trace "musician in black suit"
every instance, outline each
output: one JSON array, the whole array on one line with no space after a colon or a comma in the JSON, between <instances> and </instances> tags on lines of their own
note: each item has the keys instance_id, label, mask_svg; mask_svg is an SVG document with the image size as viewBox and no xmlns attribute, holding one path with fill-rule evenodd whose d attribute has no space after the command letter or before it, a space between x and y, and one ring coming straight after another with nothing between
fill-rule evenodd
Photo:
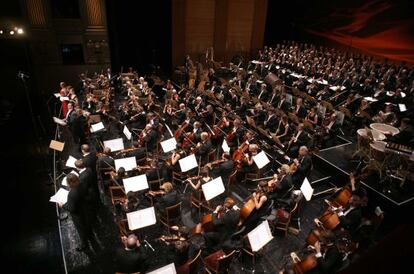
<instances>
[{"instance_id":1,"label":"musician in black suit","mask_svg":"<svg viewBox=\"0 0 414 274\"><path fill-rule=\"evenodd\" d=\"M265 101L266 101L268 97L268 93L266 84L262 84L261 87L260 92L259 90L257 98L260 100Z\"/></svg>"},{"instance_id":2,"label":"musician in black suit","mask_svg":"<svg viewBox=\"0 0 414 274\"><path fill-rule=\"evenodd\" d=\"M320 242L318 241L314 244L314 248L316 252L317 263L317 267L306 273L319 274L326 274L335 273L339 270L342 265L343 261L343 254L339 251L338 246L335 242L335 237L331 231L321 232L321 238L323 242L323 249Z\"/></svg>"},{"instance_id":3,"label":"musician in black suit","mask_svg":"<svg viewBox=\"0 0 414 274\"><path fill-rule=\"evenodd\" d=\"M173 185L169 182L164 182L160 187L160 192L153 191L149 191L149 194L155 197L155 208L156 208L158 212L165 212L165 209L178 203L179 199L179 198L178 194L176 190L174 190ZM163 196L155 196L158 195L160 194Z\"/></svg>"},{"instance_id":4,"label":"musician in black suit","mask_svg":"<svg viewBox=\"0 0 414 274\"><path fill-rule=\"evenodd\" d=\"M230 238L231 235L237 231L237 226L239 222L240 216L240 211L234 209L235 202L231 197L226 198L223 206L217 206L215 210L212 215L212 222L216 230L212 232L203 233L207 249L208 248L212 248L218 244L221 243ZM197 226L201 227L201 223Z\"/></svg>"},{"instance_id":5,"label":"musician in black suit","mask_svg":"<svg viewBox=\"0 0 414 274\"><path fill-rule=\"evenodd\" d=\"M111 154L111 150L109 147L105 147L102 154L97 158L97 167L101 169L102 168L108 169L115 166L114 161L114 159Z\"/></svg>"},{"instance_id":6,"label":"musician in black suit","mask_svg":"<svg viewBox=\"0 0 414 274\"><path fill-rule=\"evenodd\" d=\"M244 117L248 109L248 105L247 101L245 97L241 97L240 100L240 105L238 109L236 111L238 115Z\"/></svg>"},{"instance_id":7,"label":"musician in black suit","mask_svg":"<svg viewBox=\"0 0 414 274\"><path fill-rule=\"evenodd\" d=\"M296 172L292 175L293 182L296 187L300 186L303 182L304 178L308 176L312 168L312 161L311 157L308 153L308 148L305 146L301 146L299 150L299 155L298 159L294 159L294 163L296 164L297 168Z\"/></svg>"},{"instance_id":8,"label":"musician in black suit","mask_svg":"<svg viewBox=\"0 0 414 274\"><path fill-rule=\"evenodd\" d=\"M96 167L97 157L95 152L91 152L90 147L88 144L83 144L81 147L82 156L82 160L87 168L90 168L95 175L96 173Z\"/></svg>"},{"instance_id":9,"label":"musician in black suit","mask_svg":"<svg viewBox=\"0 0 414 274\"><path fill-rule=\"evenodd\" d=\"M72 220L81 240L81 245L75 249L78 251L83 251L89 247L88 241L91 235L91 229L89 221L85 207L85 194L82 190L80 186L80 181L78 176L70 172L66 177L67 183L70 189L68 196L67 203L63 205L64 204L59 204L60 207L62 207L70 213Z\"/></svg>"},{"instance_id":10,"label":"musician in black suit","mask_svg":"<svg viewBox=\"0 0 414 274\"><path fill-rule=\"evenodd\" d=\"M206 158L208 154L211 150L212 149L212 145L211 141L207 132L202 132L200 136L200 142L198 143L197 144L196 148L197 150L195 154L195 155L197 159L201 156L202 160Z\"/></svg>"},{"instance_id":11,"label":"musician in black suit","mask_svg":"<svg viewBox=\"0 0 414 274\"><path fill-rule=\"evenodd\" d=\"M362 211L361 207L362 203L362 195L360 191L354 191L349 201L348 206L338 213L338 214L340 221L340 227L342 227L348 230L351 235L355 235L356 232L361 223L362 217Z\"/></svg>"},{"instance_id":12,"label":"musician in black suit","mask_svg":"<svg viewBox=\"0 0 414 274\"><path fill-rule=\"evenodd\" d=\"M211 169L211 173L213 178L216 178L221 176L224 182L226 182L229 176L232 172L233 171L234 163L230 156L230 154L226 152L222 154L221 160L224 162L214 167L210 164L210 163L206 165Z\"/></svg>"},{"instance_id":13,"label":"musician in black suit","mask_svg":"<svg viewBox=\"0 0 414 274\"><path fill-rule=\"evenodd\" d=\"M304 125L305 124L301 123L296 127L296 131L289 141L289 143L285 144L286 147L287 145L289 149L288 154L290 157L295 158L297 157L298 151L301 146L305 146L308 143L309 139L307 132L304 129Z\"/></svg>"},{"instance_id":14,"label":"musician in black suit","mask_svg":"<svg viewBox=\"0 0 414 274\"><path fill-rule=\"evenodd\" d=\"M334 145L335 139L337 135L339 132L341 125L337 117L336 113L332 113L330 117L329 123L322 125L322 130L324 130L323 134L322 145L324 147L329 147Z\"/></svg>"},{"instance_id":15,"label":"musician in black suit","mask_svg":"<svg viewBox=\"0 0 414 274\"><path fill-rule=\"evenodd\" d=\"M277 117L274 110L269 108L267 112L267 115L265 121L264 119L264 124L265 128L269 130L270 132L274 132L276 131L276 127L278 122Z\"/></svg>"},{"instance_id":16,"label":"musician in black suit","mask_svg":"<svg viewBox=\"0 0 414 274\"><path fill-rule=\"evenodd\" d=\"M124 245L123 247L116 250L115 259L115 271L122 273L135 273L139 272L142 273L146 272L147 268L147 261L148 257L145 250L141 245L139 241L135 235L133 233L127 237L122 237L122 241Z\"/></svg>"},{"instance_id":17,"label":"musician in black suit","mask_svg":"<svg viewBox=\"0 0 414 274\"><path fill-rule=\"evenodd\" d=\"M296 115L298 117L302 119L306 118L307 112L303 104L302 98L297 98L296 102L296 106L295 107L294 112Z\"/></svg>"},{"instance_id":18,"label":"musician in black suit","mask_svg":"<svg viewBox=\"0 0 414 274\"><path fill-rule=\"evenodd\" d=\"M142 140L144 145L148 151L152 151L156 149L157 144L158 140L158 136L157 132L153 127L151 124L147 124L144 129L146 133Z\"/></svg>"},{"instance_id":19,"label":"musician in black suit","mask_svg":"<svg viewBox=\"0 0 414 274\"><path fill-rule=\"evenodd\" d=\"M269 199L275 200L278 199L290 196L288 192L292 187L293 185L292 175L290 173L290 169L289 165L285 164L283 164L280 168L280 172L277 176L275 173L275 178L268 182L269 186L270 189L274 189L269 194Z\"/></svg>"},{"instance_id":20,"label":"musician in black suit","mask_svg":"<svg viewBox=\"0 0 414 274\"><path fill-rule=\"evenodd\" d=\"M289 111L290 105L286 100L286 96L285 94L281 94L280 99L277 104L277 108L281 109L283 112L287 113Z\"/></svg>"}]
</instances>

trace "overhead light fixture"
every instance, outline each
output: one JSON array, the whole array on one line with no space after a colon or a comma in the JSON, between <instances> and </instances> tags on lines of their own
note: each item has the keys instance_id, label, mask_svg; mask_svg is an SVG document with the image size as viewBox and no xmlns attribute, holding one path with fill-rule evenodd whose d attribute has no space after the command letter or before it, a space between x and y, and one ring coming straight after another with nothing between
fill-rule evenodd
<instances>
[{"instance_id":1,"label":"overhead light fixture","mask_svg":"<svg viewBox=\"0 0 414 274\"><path fill-rule=\"evenodd\" d=\"M10 35L14 35L15 32L12 30L8 33L10 33Z\"/></svg>"},{"instance_id":2,"label":"overhead light fixture","mask_svg":"<svg viewBox=\"0 0 414 274\"><path fill-rule=\"evenodd\" d=\"M0 30L0 34L3 34L3 30Z\"/></svg>"},{"instance_id":3,"label":"overhead light fixture","mask_svg":"<svg viewBox=\"0 0 414 274\"><path fill-rule=\"evenodd\" d=\"M18 28L17 31L18 34L23 34L24 32L22 28Z\"/></svg>"}]
</instances>

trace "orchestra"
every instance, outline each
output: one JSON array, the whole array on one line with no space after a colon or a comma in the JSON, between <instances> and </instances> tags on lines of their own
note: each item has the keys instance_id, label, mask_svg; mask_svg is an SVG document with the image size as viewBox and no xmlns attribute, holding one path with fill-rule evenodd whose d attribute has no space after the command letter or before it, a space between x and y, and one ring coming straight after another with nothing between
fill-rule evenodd
<instances>
[{"instance_id":1,"label":"orchestra","mask_svg":"<svg viewBox=\"0 0 414 274\"><path fill-rule=\"evenodd\" d=\"M194 63L188 54L185 59L186 82L181 86L169 79L161 83L165 93L163 99L155 94L155 82L161 80L141 75L132 70L115 76L111 71L88 78L88 74L80 74L81 92L77 96L74 89L62 82L59 93L63 99L60 117L65 120L75 144L82 145L82 159L75 163L79 176L80 184L71 178L70 204L66 207L80 224L83 220L76 207L78 192L85 193L88 216L95 213L99 195L105 194L112 185L124 188L124 179L145 174L149 181L158 181L157 189L146 189L137 194L125 193L122 202L124 213L143 208L147 204L154 205L157 216L167 213L170 208L183 201L193 202L185 192L189 188L193 199L195 194L211 218L208 226L198 218L192 234L173 238L161 237L162 242L181 241L183 245L174 246L179 252L188 250L187 236L202 235L206 250L218 250L244 225L246 234L258 226L265 217L286 204L286 200L299 190L305 178L309 178L313 168L312 152L334 146L348 123L360 128L375 122L392 126L399 125L397 134L387 130L382 133L395 144L412 146L414 133L410 118L396 111L395 102L408 102L396 88L390 104L382 105L389 96L382 81L374 89L373 82L360 73L346 73L326 60L315 58L320 65L311 68L304 52L312 56L317 49L302 45L302 53L297 46L279 45L276 49L266 48L259 52L258 62L236 65L229 80L216 76L211 52L207 51L206 62ZM353 251L340 247L338 235L345 232L353 242L358 236L366 195L354 190L355 180L352 180L352 190L346 202L330 201L327 209L317 220L319 235L316 242L312 242L313 270L331 274L337 263ZM220 176L226 190L209 202L200 196L204 185ZM238 201L228 193L234 176L236 185L248 189L249 195ZM137 166L127 171L122 167L115 171L115 160L135 156ZM128 147L115 151L103 144L110 136L121 138ZM183 172L181 160L190 155L195 155L198 168ZM103 124L105 129L97 133L90 130L95 114ZM269 156L271 164L259 168L257 158L262 151ZM161 142L175 138L175 149L165 152ZM291 53L307 65L298 66L286 53ZM267 74L274 74L277 79L276 84L265 82ZM86 248L88 237L82 234L82 249ZM351 59L346 62L348 67L358 66ZM139 242L131 238L130 246L139 246ZM123 136L125 129L131 131L131 137ZM103 184L96 183L106 178L111 181ZM303 267L296 259L295 268ZM350 112L350 116L345 116L345 110ZM247 186L255 185L253 190Z\"/></svg>"}]
</instances>

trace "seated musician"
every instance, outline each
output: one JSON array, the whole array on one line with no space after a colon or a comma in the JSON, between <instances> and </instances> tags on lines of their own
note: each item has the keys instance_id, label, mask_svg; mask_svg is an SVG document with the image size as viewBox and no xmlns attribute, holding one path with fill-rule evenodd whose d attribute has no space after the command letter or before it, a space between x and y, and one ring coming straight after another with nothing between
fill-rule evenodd
<instances>
[{"instance_id":1,"label":"seated musician","mask_svg":"<svg viewBox=\"0 0 414 274\"><path fill-rule=\"evenodd\" d=\"M268 193L270 189L269 190L268 182L264 181L261 181L257 186L257 187L256 191L252 194L252 198L254 203L254 208L252 212L248 217L246 220L245 224L246 228L245 232L249 232L252 230L258 225L261 220L261 218L267 215L268 213L268 206L269 202Z\"/></svg>"},{"instance_id":2,"label":"seated musician","mask_svg":"<svg viewBox=\"0 0 414 274\"><path fill-rule=\"evenodd\" d=\"M289 116L283 115L279 121L278 125L276 129L276 137L279 141L279 145L285 146L282 144L285 143L289 141L290 139L291 131L290 126L288 122L288 117Z\"/></svg>"},{"instance_id":3,"label":"seated musician","mask_svg":"<svg viewBox=\"0 0 414 274\"><path fill-rule=\"evenodd\" d=\"M302 119L306 117L307 113L307 112L304 106L303 107L303 102L302 98L297 98L296 102L296 106L294 108L294 112L296 116Z\"/></svg>"},{"instance_id":4,"label":"seated musician","mask_svg":"<svg viewBox=\"0 0 414 274\"><path fill-rule=\"evenodd\" d=\"M144 131L142 134L142 139L140 140L142 144L142 146L146 148L147 150L151 152L155 150L157 146L158 139L158 135L156 130L155 130L151 124L147 124L144 129Z\"/></svg>"},{"instance_id":5,"label":"seated musician","mask_svg":"<svg viewBox=\"0 0 414 274\"><path fill-rule=\"evenodd\" d=\"M261 83L261 87L257 97L259 100L266 101L268 96L267 85L263 83L262 85Z\"/></svg>"},{"instance_id":6,"label":"seated musician","mask_svg":"<svg viewBox=\"0 0 414 274\"><path fill-rule=\"evenodd\" d=\"M217 164L212 163L208 163L207 166L211 171L212 177L216 178L221 176L224 182L226 182L229 176L232 172L234 167L234 163L232 159L231 158L229 153L224 152L222 155L221 159L217 161Z\"/></svg>"},{"instance_id":7,"label":"seated musician","mask_svg":"<svg viewBox=\"0 0 414 274\"><path fill-rule=\"evenodd\" d=\"M227 144L228 142L229 147L237 147L243 140L244 135L244 131L241 127L241 122L239 118L236 118L233 122L233 129L227 134L226 138Z\"/></svg>"},{"instance_id":8,"label":"seated musician","mask_svg":"<svg viewBox=\"0 0 414 274\"><path fill-rule=\"evenodd\" d=\"M147 123L151 125L154 130L157 130L157 128L159 124L159 120L154 113L150 112L147 115Z\"/></svg>"},{"instance_id":9,"label":"seated musician","mask_svg":"<svg viewBox=\"0 0 414 274\"><path fill-rule=\"evenodd\" d=\"M397 120L396 114L393 111L393 105L391 104L386 104L385 107L384 111L382 110L381 109L377 115L373 117L373 121L377 123L384 123L393 126L396 124Z\"/></svg>"},{"instance_id":10,"label":"seated musician","mask_svg":"<svg viewBox=\"0 0 414 274\"><path fill-rule=\"evenodd\" d=\"M280 171L279 174L275 174L273 179L269 181L268 182L268 186L270 190L269 194L269 198L273 200L279 199L281 198L288 197L289 195L288 191L290 190L293 185L293 182L291 173L289 165L285 164L284 164L280 167Z\"/></svg>"},{"instance_id":11,"label":"seated musician","mask_svg":"<svg viewBox=\"0 0 414 274\"><path fill-rule=\"evenodd\" d=\"M180 125L186 120L187 116L186 112L186 108L184 103L180 103L179 106L179 110L175 112L176 119L177 123L177 125ZM189 117L187 118L191 119L191 117Z\"/></svg>"},{"instance_id":12,"label":"seated musician","mask_svg":"<svg viewBox=\"0 0 414 274\"><path fill-rule=\"evenodd\" d=\"M149 191L149 196L150 194L153 198L154 196L155 208L156 208L158 212L165 212L165 209L178 203L179 201L179 197L177 191L173 189L173 185L169 182L164 182L160 187L160 191Z\"/></svg>"},{"instance_id":13,"label":"seated musician","mask_svg":"<svg viewBox=\"0 0 414 274\"><path fill-rule=\"evenodd\" d=\"M305 132L303 123L301 123L296 127L296 131L288 143L283 144L288 147L288 154L289 156L294 158L297 156L299 148L302 146L306 145L309 140L307 132Z\"/></svg>"},{"instance_id":14,"label":"seated musician","mask_svg":"<svg viewBox=\"0 0 414 274\"><path fill-rule=\"evenodd\" d=\"M245 97L241 97L240 100L240 104L237 110L236 109L236 113L240 116L244 117L245 116L248 109L248 103L246 98Z\"/></svg>"},{"instance_id":15,"label":"seated musician","mask_svg":"<svg viewBox=\"0 0 414 274\"><path fill-rule=\"evenodd\" d=\"M280 96L280 99L277 104L277 108L282 110L283 112L288 113L290 106L290 105L286 100L286 94L282 93Z\"/></svg>"},{"instance_id":16,"label":"seated musician","mask_svg":"<svg viewBox=\"0 0 414 274\"><path fill-rule=\"evenodd\" d=\"M202 132L200 136L200 142L198 142L195 149L196 149L196 151L195 155L197 159L201 157L202 160L206 158L211 150L212 149L212 145L211 141L207 132Z\"/></svg>"},{"instance_id":17,"label":"seated musician","mask_svg":"<svg viewBox=\"0 0 414 274\"><path fill-rule=\"evenodd\" d=\"M322 126L322 136L323 134L322 141L322 147L329 147L334 145L335 139L337 134L339 134L339 130L341 126L337 118L337 116L335 112L334 111L326 122L325 120Z\"/></svg>"},{"instance_id":18,"label":"seated musician","mask_svg":"<svg viewBox=\"0 0 414 274\"><path fill-rule=\"evenodd\" d=\"M304 179L304 178L308 176L312 168L312 160L307 147L305 146L301 146L299 150L299 154L298 158L293 161L297 168L295 173L292 176L294 185L297 187L301 185Z\"/></svg>"},{"instance_id":19,"label":"seated musician","mask_svg":"<svg viewBox=\"0 0 414 274\"><path fill-rule=\"evenodd\" d=\"M193 127L191 132L186 133L187 137L189 137L193 143L198 143L201 138L202 129L201 128L201 123L197 121L196 120L193 124ZM183 141L184 143L185 139L185 137ZM189 136L193 135L192 136L192 137Z\"/></svg>"},{"instance_id":20,"label":"seated musician","mask_svg":"<svg viewBox=\"0 0 414 274\"><path fill-rule=\"evenodd\" d=\"M171 181L172 179L172 173L173 171L180 172L181 170L178 160L179 160L187 155L185 151L180 149L173 152L171 155L165 162L162 169L162 175L165 181Z\"/></svg>"},{"instance_id":21,"label":"seated musician","mask_svg":"<svg viewBox=\"0 0 414 274\"><path fill-rule=\"evenodd\" d=\"M317 109L316 107L312 107L310 110L310 111L305 118L305 121L307 121L313 125L315 128L318 124L318 120L319 122L318 118Z\"/></svg>"},{"instance_id":22,"label":"seated musician","mask_svg":"<svg viewBox=\"0 0 414 274\"><path fill-rule=\"evenodd\" d=\"M117 272L124 273L138 273L136 272L144 273L147 268L146 260L147 262L147 257L145 249L142 247L137 237L133 233L127 237L123 236L122 238L123 247L118 249L115 254L115 268Z\"/></svg>"},{"instance_id":23,"label":"seated musician","mask_svg":"<svg viewBox=\"0 0 414 274\"><path fill-rule=\"evenodd\" d=\"M108 147L104 147L104 149L102 153L98 154L97 163L97 167L100 169L108 169L114 167L114 159L111 154L111 149Z\"/></svg>"},{"instance_id":24,"label":"seated musician","mask_svg":"<svg viewBox=\"0 0 414 274\"><path fill-rule=\"evenodd\" d=\"M338 214L340 221L340 227L345 228L352 235L354 235L357 229L361 223L362 217L362 211L361 207L362 205L363 197L362 191L354 191L349 201L348 206L343 209L338 209L340 210Z\"/></svg>"},{"instance_id":25,"label":"seated musician","mask_svg":"<svg viewBox=\"0 0 414 274\"><path fill-rule=\"evenodd\" d=\"M138 141L133 141L133 148L128 150L129 151L125 152L125 157L134 157L138 160L144 158L146 154L146 150L144 145L144 147L140 147L140 142ZM122 155L122 150L121 153Z\"/></svg>"},{"instance_id":26,"label":"seated musician","mask_svg":"<svg viewBox=\"0 0 414 274\"><path fill-rule=\"evenodd\" d=\"M337 244L335 240L335 235L330 231L325 231L321 233L321 239L322 243L318 241L314 244L315 254L317 261L317 266L313 269L308 272L313 274L320 273L336 273L340 268L342 266L343 256L339 249L339 243Z\"/></svg>"},{"instance_id":27,"label":"seated musician","mask_svg":"<svg viewBox=\"0 0 414 274\"><path fill-rule=\"evenodd\" d=\"M273 109L269 108L267 111L267 114L266 119L265 119L263 124L264 124L265 129L267 129L271 132L275 132L277 124L277 119L275 111Z\"/></svg>"},{"instance_id":28,"label":"seated musician","mask_svg":"<svg viewBox=\"0 0 414 274\"><path fill-rule=\"evenodd\" d=\"M211 127L215 124L216 118L216 117L213 106L211 105L207 105L206 110L202 115L202 118L205 124L209 125Z\"/></svg>"},{"instance_id":29,"label":"seated musician","mask_svg":"<svg viewBox=\"0 0 414 274\"><path fill-rule=\"evenodd\" d=\"M191 191L192 189L193 193L200 194L201 190L202 190L201 186L205 183L206 183L212 180L213 179L209 174L209 170L207 167L203 167L200 171L200 175L187 178L185 181L188 182L191 187Z\"/></svg>"},{"instance_id":30,"label":"seated musician","mask_svg":"<svg viewBox=\"0 0 414 274\"><path fill-rule=\"evenodd\" d=\"M215 210L212 215L212 222L215 228L215 232L207 232L203 234L207 248L213 248L217 245L229 239L232 234L236 232L240 217L240 211L235 209L234 210L235 202L231 197L227 197L224 202L223 206L217 206ZM201 224L197 225L201 227Z\"/></svg>"},{"instance_id":31,"label":"seated musician","mask_svg":"<svg viewBox=\"0 0 414 274\"><path fill-rule=\"evenodd\" d=\"M397 134L388 138L389 141L399 144L405 145L414 146L414 129L409 118L403 118L400 123L400 127L399 128L400 132Z\"/></svg>"}]
</instances>

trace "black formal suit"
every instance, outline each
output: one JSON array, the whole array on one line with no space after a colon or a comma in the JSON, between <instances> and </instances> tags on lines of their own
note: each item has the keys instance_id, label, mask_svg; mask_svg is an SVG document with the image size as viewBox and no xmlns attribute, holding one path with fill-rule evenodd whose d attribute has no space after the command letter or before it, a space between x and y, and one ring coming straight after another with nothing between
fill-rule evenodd
<instances>
[{"instance_id":1,"label":"black formal suit","mask_svg":"<svg viewBox=\"0 0 414 274\"><path fill-rule=\"evenodd\" d=\"M237 231L237 228L240 217L240 211L231 209L226 212L221 214L219 219L217 213L213 213L212 217L213 221L212 222L216 230L216 231L212 232L204 233L204 237L206 242L207 247L211 248L220 243L222 243L226 240L230 238L231 235Z\"/></svg>"},{"instance_id":2,"label":"black formal suit","mask_svg":"<svg viewBox=\"0 0 414 274\"><path fill-rule=\"evenodd\" d=\"M88 240L91 236L92 232L87 212L87 207L85 201L85 195L79 185L78 187L70 189L67 202L63 208L67 210L70 214L73 222L78 233L81 241L81 246L88 246Z\"/></svg>"},{"instance_id":3,"label":"black formal suit","mask_svg":"<svg viewBox=\"0 0 414 274\"><path fill-rule=\"evenodd\" d=\"M266 129L270 130L271 132L275 132L276 130L277 125L278 121L276 116L274 113L271 117L267 116L266 120L264 121L264 125Z\"/></svg>"},{"instance_id":4,"label":"black formal suit","mask_svg":"<svg viewBox=\"0 0 414 274\"><path fill-rule=\"evenodd\" d=\"M351 235L354 235L357 230L357 229L361 223L362 217L362 211L360 207L355 207L357 208L353 208L350 212L345 215L339 217L340 221L340 226L346 229L350 232ZM343 212L345 213L347 210L346 208Z\"/></svg>"},{"instance_id":5,"label":"black formal suit","mask_svg":"<svg viewBox=\"0 0 414 274\"><path fill-rule=\"evenodd\" d=\"M272 94L269 94L267 102L271 105L274 106L277 104L278 98L278 94L274 92L270 93Z\"/></svg>"},{"instance_id":6,"label":"black formal suit","mask_svg":"<svg viewBox=\"0 0 414 274\"><path fill-rule=\"evenodd\" d=\"M295 114L300 118L304 119L306 117L307 113L306 109L302 106L298 107L300 108L295 107Z\"/></svg>"},{"instance_id":7,"label":"black formal suit","mask_svg":"<svg viewBox=\"0 0 414 274\"><path fill-rule=\"evenodd\" d=\"M147 262L148 256L147 256L144 248L140 246L132 250L127 250L124 248L120 248L116 251L115 258L116 264L115 262L115 267L117 272L126 273L133 273L137 272L144 273L147 269Z\"/></svg>"},{"instance_id":8,"label":"black formal suit","mask_svg":"<svg viewBox=\"0 0 414 274\"><path fill-rule=\"evenodd\" d=\"M277 108L281 109L283 112L287 113L289 111L290 105L286 100L280 100L277 105Z\"/></svg>"},{"instance_id":9,"label":"black formal suit","mask_svg":"<svg viewBox=\"0 0 414 274\"><path fill-rule=\"evenodd\" d=\"M288 196L288 192L291 188L293 186L293 182L292 175L290 174L286 174L288 175L285 175L277 187L269 196L270 199L277 199L284 198Z\"/></svg>"},{"instance_id":10,"label":"black formal suit","mask_svg":"<svg viewBox=\"0 0 414 274\"><path fill-rule=\"evenodd\" d=\"M238 110L236 111L238 115L244 117L247 111L248 107L246 103L240 105Z\"/></svg>"},{"instance_id":11,"label":"black formal suit","mask_svg":"<svg viewBox=\"0 0 414 274\"><path fill-rule=\"evenodd\" d=\"M213 168L211 173L213 178L222 177L225 184L229 176L232 172L233 170L234 164L233 160L227 160Z\"/></svg>"},{"instance_id":12,"label":"black formal suit","mask_svg":"<svg viewBox=\"0 0 414 274\"><path fill-rule=\"evenodd\" d=\"M267 101L268 95L268 91L265 89L263 89L259 91L258 98L259 99L263 101Z\"/></svg>"},{"instance_id":13,"label":"black formal suit","mask_svg":"<svg viewBox=\"0 0 414 274\"><path fill-rule=\"evenodd\" d=\"M336 246L332 244L332 246L327 247L326 251L323 252L323 256L318 258L317 259L318 262L317 267L306 273L317 274L329 274L336 273L340 268L342 264L342 259L343 257Z\"/></svg>"},{"instance_id":14,"label":"black formal suit","mask_svg":"<svg viewBox=\"0 0 414 274\"><path fill-rule=\"evenodd\" d=\"M79 186L80 190L82 193L82 195L85 195L85 198L88 204L93 204L96 200L96 193L95 188L96 182L94 178L94 174L90 168L85 168L79 175L80 184Z\"/></svg>"},{"instance_id":15,"label":"black formal suit","mask_svg":"<svg viewBox=\"0 0 414 274\"><path fill-rule=\"evenodd\" d=\"M411 125L408 126L402 130L397 134L393 136L389 137L389 140L396 143L404 145L408 145L413 146L414 130L414 129Z\"/></svg>"},{"instance_id":16,"label":"black formal suit","mask_svg":"<svg viewBox=\"0 0 414 274\"><path fill-rule=\"evenodd\" d=\"M90 153L84 156L83 156L82 160L85 166L86 167L91 169L93 174L96 174L96 166L97 158L96 153L92 152L90 152Z\"/></svg>"},{"instance_id":17,"label":"black formal suit","mask_svg":"<svg viewBox=\"0 0 414 274\"><path fill-rule=\"evenodd\" d=\"M211 140L209 139L206 140L206 141L202 143L200 147L198 149L195 155L196 155L196 158L200 157L202 158L206 157L211 150L212 146Z\"/></svg>"},{"instance_id":18,"label":"black formal suit","mask_svg":"<svg viewBox=\"0 0 414 274\"><path fill-rule=\"evenodd\" d=\"M312 168L312 160L310 155L306 155L299 160L299 164L296 171L293 176L293 182L296 187L301 185L304 179L304 178L308 176Z\"/></svg>"},{"instance_id":19,"label":"black formal suit","mask_svg":"<svg viewBox=\"0 0 414 274\"><path fill-rule=\"evenodd\" d=\"M153 151L155 148L156 150L158 136L157 131L153 129L152 129L145 135L144 139L144 143L148 151Z\"/></svg>"},{"instance_id":20,"label":"black formal suit","mask_svg":"<svg viewBox=\"0 0 414 274\"><path fill-rule=\"evenodd\" d=\"M156 201L155 207L156 207L158 211L164 212L166 208L174 205L177 204L179 199L178 194L176 190L173 190L168 193L160 197L156 197L155 199Z\"/></svg>"}]
</instances>

